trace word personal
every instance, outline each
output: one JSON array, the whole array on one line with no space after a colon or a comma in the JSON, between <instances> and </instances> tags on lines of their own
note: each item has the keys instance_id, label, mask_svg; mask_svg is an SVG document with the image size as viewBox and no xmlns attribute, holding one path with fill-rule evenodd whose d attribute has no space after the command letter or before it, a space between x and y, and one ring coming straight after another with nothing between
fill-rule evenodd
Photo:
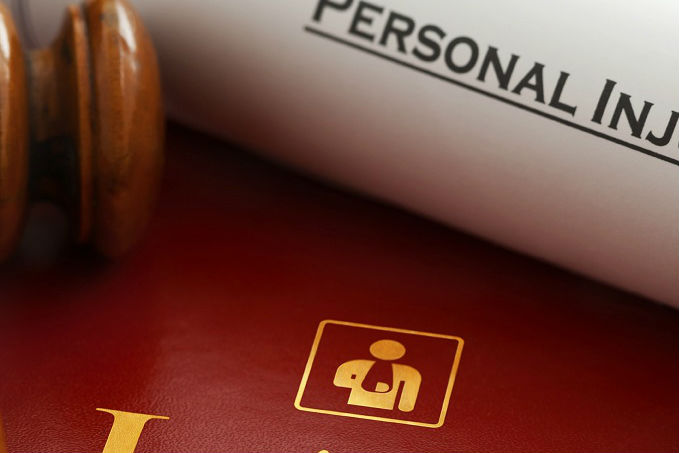
<instances>
[{"instance_id":1,"label":"word personal","mask_svg":"<svg viewBox=\"0 0 679 453\"><path fill-rule=\"evenodd\" d=\"M580 99L581 107L569 95L568 84L571 74L563 70L551 70L538 61L527 61L518 54L505 52L491 45L482 45L473 37L455 34L436 24L419 22L410 15L388 9L372 2L349 0L319 0L311 16L312 25L305 26L305 31L455 85L583 131L679 165L676 159L640 147L651 145L658 147L679 147L679 111L674 110L669 112L654 108L654 103L641 99L633 99L631 95L615 89L618 82L611 79L604 80L594 99ZM601 129L621 130L622 137L627 132L633 143L625 142L619 138L602 133ZM343 24L344 30L338 35L338 24Z\"/></svg>"}]
</instances>

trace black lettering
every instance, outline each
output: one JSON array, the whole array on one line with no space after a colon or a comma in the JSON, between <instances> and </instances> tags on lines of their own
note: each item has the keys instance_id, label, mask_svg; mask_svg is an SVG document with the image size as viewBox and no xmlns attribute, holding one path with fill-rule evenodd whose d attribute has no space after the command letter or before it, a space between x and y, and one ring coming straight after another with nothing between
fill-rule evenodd
<instances>
[{"instance_id":1,"label":"black lettering","mask_svg":"<svg viewBox=\"0 0 679 453\"><path fill-rule=\"evenodd\" d=\"M533 67L524 77L512 91L512 92L520 95L522 90L527 88L536 92L535 99L537 102L544 103L544 92L543 73L544 65L536 62Z\"/></svg>"},{"instance_id":2,"label":"black lettering","mask_svg":"<svg viewBox=\"0 0 679 453\"><path fill-rule=\"evenodd\" d=\"M577 108L576 106L572 106L561 102L561 96L566 83L568 78L570 74L563 71L561 71L558 81L553 94L550 101L549 106L556 108L570 114L570 115L574 116Z\"/></svg>"},{"instance_id":3,"label":"black lettering","mask_svg":"<svg viewBox=\"0 0 679 453\"><path fill-rule=\"evenodd\" d=\"M634 137L640 138L648 115L653 105L652 103L646 101L638 118L636 115L632 106L630 96L624 93L621 93L613 114L609 127L616 130L622 113L624 113L631 130Z\"/></svg>"},{"instance_id":4,"label":"black lettering","mask_svg":"<svg viewBox=\"0 0 679 453\"><path fill-rule=\"evenodd\" d=\"M383 8L367 2L361 1L358 5L349 29L349 33L366 39L372 42L375 36L358 29L359 24L363 23L371 25L375 17L364 15L364 10L370 10L379 14L383 12Z\"/></svg>"},{"instance_id":5,"label":"black lettering","mask_svg":"<svg viewBox=\"0 0 679 453\"><path fill-rule=\"evenodd\" d=\"M345 10L349 8L353 2L353 0L347 0L343 2L339 3L333 2L329 0L319 0L313 16L313 21L320 22L323 11L326 7L332 8L338 10Z\"/></svg>"},{"instance_id":6,"label":"black lettering","mask_svg":"<svg viewBox=\"0 0 679 453\"><path fill-rule=\"evenodd\" d=\"M607 79L604 87L602 91L596 108L593 116L592 121L601 124L601 121L611 95L613 89L617 83L613 80Z\"/></svg>"},{"instance_id":7,"label":"black lettering","mask_svg":"<svg viewBox=\"0 0 679 453\"><path fill-rule=\"evenodd\" d=\"M513 54L512 55L506 69L503 69L498 55L498 49L490 45L483 60L477 80L484 81L489 67L492 65L495 74L497 78L501 89L507 89L516 64L519 58L517 55Z\"/></svg>"},{"instance_id":8,"label":"black lettering","mask_svg":"<svg viewBox=\"0 0 679 453\"><path fill-rule=\"evenodd\" d=\"M426 35L430 32L437 35L441 41L445 36L445 32L440 28L434 25L426 25L419 30L418 35L418 41L431 51L429 54L424 53L416 47L414 48L412 53L421 60L427 62L432 62L439 58L441 51L440 43Z\"/></svg>"},{"instance_id":9,"label":"black lettering","mask_svg":"<svg viewBox=\"0 0 679 453\"><path fill-rule=\"evenodd\" d=\"M654 135L652 131L647 134L646 139L655 145L660 146L664 146L668 144L673 134L679 119L679 112L672 111L667 125L663 136L659 138Z\"/></svg>"},{"instance_id":10,"label":"black lettering","mask_svg":"<svg viewBox=\"0 0 679 453\"><path fill-rule=\"evenodd\" d=\"M389 15L379 43L385 47L390 35L395 35L398 45L398 50L402 53L406 53L405 38L411 34L415 27L415 21L411 18L392 11ZM403 28L399 28L395 25L399 22L405 26Z\"/></svg>"},{"instance_id":11,"label":"black lettering","mask_svg":"<svg viewBox=\"0 0 679 453\"><path fill-rule=\"evenodd\" d=\"M445 52L445 61L447 65L453 72L460 73L467 73L474 67L478 59L479 49L475 41L468 37L458 37L450 41ZM470 54L469 59L466 64L460 65L454 62L453 57L453 53L456 47L461 44L464 44L468 46L470 50Z\"/></svg>"}]
</instances>

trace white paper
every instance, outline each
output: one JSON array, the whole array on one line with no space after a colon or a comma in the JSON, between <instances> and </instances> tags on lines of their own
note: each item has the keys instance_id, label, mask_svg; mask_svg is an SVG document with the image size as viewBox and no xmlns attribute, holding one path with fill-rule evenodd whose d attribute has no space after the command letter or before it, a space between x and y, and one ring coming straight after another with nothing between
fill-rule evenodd
<instances>
[{"instance_id":1,"label":"white paper","mask_svg":"<svg viewBox=\"0 0 679 453\"><path fill-rule=\"evenodd\" d=\"M658 143L679 105L679 3L675 0L622 1L600 0L539 1L379 0L368 2L333 0L339 6L322 8L319 20L313 20L319 1L135 0L158 48L170 114L192 126L247 145L274 158L515 249L672 306L679 307L679 126L675 127L667 145L659 146L645 138L652 131ZM50 42L64 1L24 0L22 26L36 43ZM507 90L501 88L491 68L483 82L477 79L489 46L496 47L501 64L506 67L513 53L518 56ZM622 92L629 95L635 115L640 115L645 101L653 103L639 137L635 137L622 109L615 130L610 125ZM438 26L443 33L441 57L429 63L413 54L413 49L429 50L416 35L426 25ZM413 19L415 32L404 37L405 53L400 51L397 35L389 34L384 45L379 42L391 12ZM470 46L463 42L468 37L478 46L478 61L466 74L453 71L445 61L445 47L454 38L462 38L451 53L457 69L470 59ZM543 64L544 104L529 79L519 93L512 92L537 64ZM607 79L616 82L599 124L592 119ZM569 73L556 106L549 106L562 71ZM349 32L360 7L358 25ZM564 105L577 107L572 115ZM408 23L394 19L399 27Z\"/></svg>"}]
</instances>

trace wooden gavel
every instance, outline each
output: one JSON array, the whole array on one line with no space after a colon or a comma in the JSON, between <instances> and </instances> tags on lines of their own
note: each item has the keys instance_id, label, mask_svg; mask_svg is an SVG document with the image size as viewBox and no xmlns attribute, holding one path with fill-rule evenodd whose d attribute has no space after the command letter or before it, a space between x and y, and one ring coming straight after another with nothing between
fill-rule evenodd
<instances>
[{"instance_id":1,"label":"wooden gavel","mask_svg":"<svg viewBox=\"0 0 679 453\"><path fill-rule=\"evenodd\" d=\"M60 32L49 48L24 52L9 12L0 3L0 262L11 254L20 238L29 202L46 200L62 206L71 221L74 239L80 243L91 243L106 256L115 257L125 253L139 237L149 217L162 174L164 123L159 76L155 52L141 21L131 6L125 0L89 0L81 6L69 6Z\"/></svg>"}]
</instances>

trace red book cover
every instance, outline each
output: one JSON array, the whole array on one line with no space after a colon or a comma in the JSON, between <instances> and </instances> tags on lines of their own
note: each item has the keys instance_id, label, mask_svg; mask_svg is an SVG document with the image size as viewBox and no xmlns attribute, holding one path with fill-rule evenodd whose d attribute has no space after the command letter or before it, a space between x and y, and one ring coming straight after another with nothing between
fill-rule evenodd
<instances>
[{"instance_id":1,"label":"red book cover","mask_svg":"<svg viewBox=\"0 0 679 453\"><path fill-rule=\"evenodd\" d=\"M5 266L0 275L0 415L0 451L17 452L321 452L491 452L495 451L594 452L671 452L679 449L679 327L677 311L582 278L395 209L320 184L194 133L173 126L169 132L167 170L158 209L143 241L131 255L118 262L106 262L83 250L67 253L50 267L35 269L20 260Z\"/></svg>"}]
</instances>

